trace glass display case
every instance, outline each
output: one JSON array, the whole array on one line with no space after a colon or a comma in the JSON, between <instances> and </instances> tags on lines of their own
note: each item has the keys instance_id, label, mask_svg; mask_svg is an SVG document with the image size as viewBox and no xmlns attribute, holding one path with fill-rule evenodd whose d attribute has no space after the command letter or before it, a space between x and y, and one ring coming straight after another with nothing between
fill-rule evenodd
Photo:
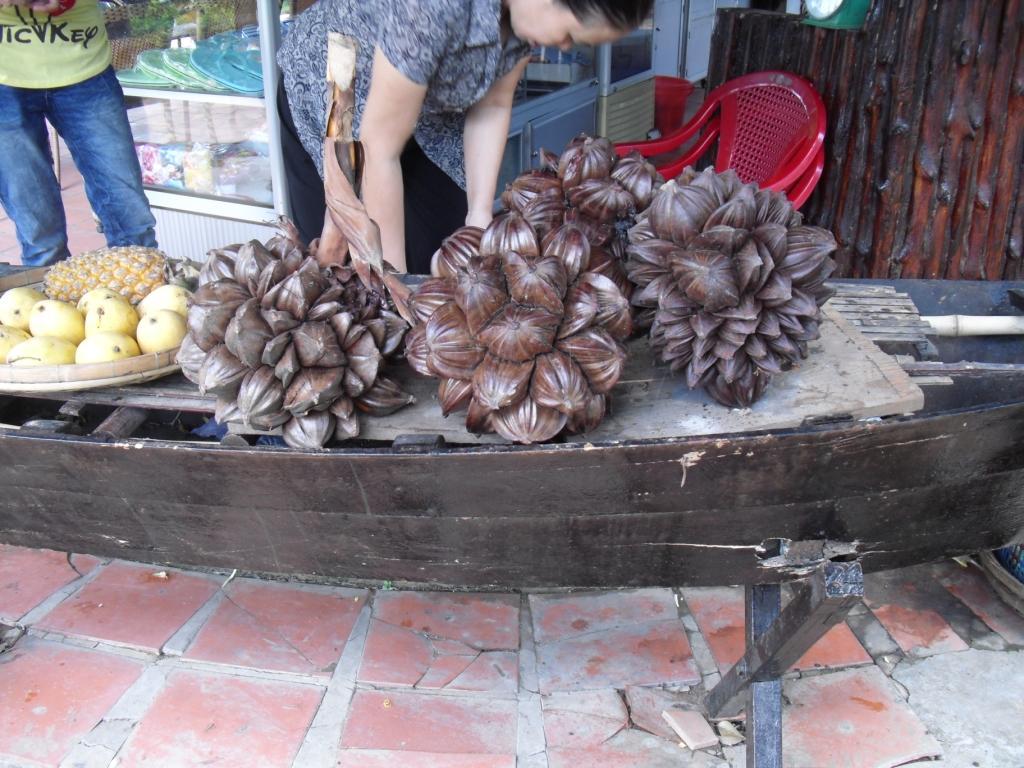
<instances>
[{"instance_id":1,"label":"glass display case","mask_svg":"<svg viewBox=\"0 0 1024 768\"><path fill-rule=\"evenodd\" d=\"M178 101L142 96L128 112L146 189L155 192L177 193L239 204L273 208L272 174L267 129L267 117L262 104L209 101Z\"/></svg>"},{"instance_id":2,"label":"glass display case","mask_svg":"<svg viewBox=\"0 0 1024 768\"><path fill-rule=\"evenodd\" d=\"M516 101L518 103L550 94L575 85L593 80L596 75L596 49L591 46L575 46L567 52L554 47L542 47L533 49L523 77L519 84Z\"/></svg>"},{"instance_id":3,"label":"glass display case","mask_svg":"<svg viewBox=\"0 0 1024 768\"><path fill-rule=\"evenodd\" d=\"M158 239L166 250L194 249L209 247L243 237L264 237L268 226L287 210L275 98L278 74L274 56L290 22L276 0L147 0L131 3L102 2L116 71L127 98L128 114L143 175L144 186L157 220ZM196 216L204 218L203 226L197 226Z\"/></svg>"}]
</instances>

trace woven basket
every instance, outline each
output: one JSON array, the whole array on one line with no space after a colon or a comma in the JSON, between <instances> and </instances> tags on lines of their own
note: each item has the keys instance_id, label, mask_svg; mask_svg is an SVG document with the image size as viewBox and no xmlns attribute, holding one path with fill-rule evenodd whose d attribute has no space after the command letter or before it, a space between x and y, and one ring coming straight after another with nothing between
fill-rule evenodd
<instances>
[{"instance_id":1,"label":"woven basket","mask_svg":"<svg viewBox=\"0 0 1024 768\"><path fill-rule=\"evenodd\" d=\"M171 44L171 27L165 31L153 32L136 36L129 33L132 20L145 13L148 5L141 3L128 5L123 4L111 5L104 5L103 14L112 55L112 63L115 70L132 69L139 54L145 50L166 48Z\"/></svg>"},{"instance_id":2,"label":"woven basket","mask_svg":"<svg viewBox=\"0 0 1024 768\"><path fill-rule=\"evenodd\" d=\"M139 54L147 50L168 48L171 36L158 33L137 37L127 37L113 38L109 39L112 55L112 63L115 70L130 69L134 67Z\"/></svg>"},{"instance_id":3,"label":"woven basket","mask_svg":"<svg viewBox=\"0 0 1024 768\"><path fill-rule=\"evenodd\" d=\"M1016 548L1016 565L1019 570L1022 564L1022 545L1014 545L994 553L985 550L979 553L977 559L982 569L993 588L1003 599L1010 606L1024 617L1024 584L1011 569L1013 565L1005 565L1000 561L1012 557L1012 551Z\"/></svg>"}]
</instances>

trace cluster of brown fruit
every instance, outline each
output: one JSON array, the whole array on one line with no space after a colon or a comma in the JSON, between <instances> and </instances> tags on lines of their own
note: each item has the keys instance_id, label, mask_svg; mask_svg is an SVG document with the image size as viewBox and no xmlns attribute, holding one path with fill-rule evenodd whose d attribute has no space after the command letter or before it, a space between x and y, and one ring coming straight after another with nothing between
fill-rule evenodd
<instances>
[{"instance_id":1,"label":"cluster of brown fruit","mask_svg":"<svg viewBox=\"0 0 1024 768\"><path fill-rule=\"evenodd\" d=\"M698 173L687 167L678 178L664 184L631 232L626 269L637 288L632 303L655 312L649 340L656 354L675 371L684 373L691 389L703 385L715 400L730 407L748 407L763 394L772 376L808 355L808 342L819 337L820 307L833 293L824 283L836 266L830 255L837 248L833 235L820 227L806 226L783 194L742 183L733 171Z\"/></svg>"},{"instance_id":2,"label":"cluster of brown fruit","mask_svg":"<svg viewBox=\"0 0 1024 768\"><path fill-rule=\"evenodd\" d=\"M398 350L408 325L388 309L384 297L366 290L349 267L320 268L292 231L273 237L265 246L257 241L212 252L203 268L187 315L188 333L177 356L184 374L204 392L217 395L216 418L219 423L236 423L264 431L281 427L284 440L292 447L319 449L330 439L346 440L359 435L358 411L382 416L412 402L414 398L383 374L384 362Z\"/></svg>"},{"instance_id":3,"label":"cluster of brown fruit","mask_svg":"<svg viewBox=\"0 0 1024 768\"><path fill-rule=\"evenodd\" d=\"M603 419L627 358L625 341L635 329L647 328L657 357L685 376L690 387L703 386L720 404L747 407L761 397L771 377L808 354L808 342L818 337L821 307L831 293L824 283L833 270L834 237L821 228L806 226L783 195L742 183L733 171L698 173L689 168L668 183L638 153L619 158L608 140L579 136L558 156L543 152L541 167L517 177L502 194L504 209L485 230L464 226L447 238L434 256L430 277L394 300L413 325L405 339L405 355L413 370L440 380L438 397L444 414L465 410L466 428L473 433L495 432L512 442L545 442L562 433L592 431ZM264 429L281 426L290 446L320 447L333 436L342 439L358 435L357 409L373 414L390 413L413 399L380 373L384 359L397 351L407 326L375 290L365 288L352 266L321 268L291 231L263 245L256 242L211 254L188 314L189 332L179 358L185 372L204 391L218 394L218 419Z\"/></svg>"},{"instance_id":4,"label":"cluster of brown fruit","mask_svg":"<svg viewBox=\"0 0 1024 768\"><path fill-rule=\"evenodd\" d=\"M412 293L409 304L418 322L406 339L406 356L415 371L440 379L439 398L444 414L466 409L466 428L474 433L495 432L513 442L530 443L548 440L564 431L585 432L595 428L607 412L609 393L620 378L627 355L622 342L633 332L628 297L630 289L618 253L624 253L626 224L649 202L658 176L653 167L638 157L618 159L608 140L579 137L557 158L547 154L543 168L523 175L510 184L502 197L505 208L484 231L466 226L448 238L433 258L432 276Z\"/></svg>"}]
</instances>

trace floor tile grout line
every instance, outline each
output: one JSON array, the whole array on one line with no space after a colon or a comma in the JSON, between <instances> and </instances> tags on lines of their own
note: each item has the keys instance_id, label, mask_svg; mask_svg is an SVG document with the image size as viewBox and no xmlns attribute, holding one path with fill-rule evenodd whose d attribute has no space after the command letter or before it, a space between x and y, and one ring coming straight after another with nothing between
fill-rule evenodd
<instances>
[{"instance_id":1,"label":"floor tile grout line","mask_svg":"<svg viewBox=\"0 0 1024 768\"><path fill-rule=\"evenodd\" d=\"M524 593L520 597L519 625L520 629L519 658L519 681L517 701L516 765L520 768L548 768L547 747L543 724L542 700L539 691L539 673L535 639L533 629L533 617L528 595Z\"/></svg>"},{"instance_id":2,"label":"floor tile grout line","mask_svg":"<svg viewBox=\"0 0 1024 768\"><path fill-rule=\"evenodd\" d=\"M17 624L26 628L32 627L66 600L74 595L94 580L104 571L111 561L101 562L86 575L77 577L67 584L52 593L45 599L20 617Z\"/></svg>"},{"instance_id":3,"label":"floor tile grout line","mask_svg":"<svg viewBox=\"0 0 1024 768\"><path fill-rule=\"evenodd\" d=\"M487 690L452 689L444 688L414 688L407 685L375 684L356 681L355 687L357 690L380 693L413 694L419 697L431 697L445 699L460 699L506 701L517 701L520 694L509 692L499 692Z\"/></svg>"},{"instance_id":4,"label":"floor tile grout line","mask_svg":"<svg viewBox=\"0 0 1024 768\"><path fill-rule=\"evenodd\" d=\"M534 633L532 611L529 600L529 595L523 593L521 597L519 615L519 689L532 693L539 693L539 675L537 653L537 643Z\"/></svg>"},{"instance_id":5,"label":"floor tile grout line","mask_svg":"<svg viewBox=\"0 0 1024 768\"><path fill-rule=\"evenodd\" d=\"M945 584L938 564L933 563L925 566L922 574L927 575L934 593L942 596L939 605L947 606L937 611L950 626L952 630L968 647L989 650L1005 650L1005 646L1012 645L995 629L973 610L971 606ZM1003 646L996 649L995 645Z\"/></svg>"},{"instance_id":6,"label":"floor tile grout line","mask_svg":"<svg viewBox=\"0 0 1024 768\"><path fill-rule=\"evenodd\" d=\"M215 662L187 659L180 657L162 656L153 663L172 669L268 682L285 683L325 689L329 682L328 678L292 672L222 664Z\"/></svg>"},{"instance_id":7,"label":"floor tile grout line","mask_svg":"<svg viewBox=\"0 0 1024 768\"><path fill-rule=\"evenodd\" d=\"M210 597L188 620L181 625L163 645L160 650L161 655L182 657L196 637L212 616L224 601L225 595L223 589L218 589Z\"/></svg>"},{"instance_id":8,"label":"floor tile grout line","mask_svg":"<svg viewBox=\"0 0 1024 768\"><path fill-rule=\"evenodd\" d=\"M323 689L328 685L329 678L301 673L224 664L209 661L186 659L179 656L160 655L152 651L142 650L137 647L116 644L39 630L29 629L28 636L39 640L131 659L154 665L175 669L248 679L295 684L315 687Z\"/></svg>"},{"instance_id":9,"label":"floor tile grout line","mask_svg":"<svg viewBox=\"0 0 1024 768\"><path fill-rule=\"evenodd\" d=\"M154 663L144 668L139 677L121 696L95 726L82 736L61 761L60 768L106 768L112 764L129 741L137 726L141 722L165 687L167 678L171 670Z\"/></svg>"},{"instance_id":10,"label":"floor tile grout line","mask_svg":"<svg viewBox=\"0 0 1024 768\"><path fill-rule=\"evenodd\" d=\"M369 591L318 707L303 738L292 764L294 768L334 768L338 762L343 731L357 686L358 671L362 662L373 610L374 591Z\"/></svg>"},{"instance_id":11,"label":"floor tile grout line","mask_svg":"<svg viewBox=\"0 0 1024 768\"><path fill-rule=\"evenodd\" d=\"M675 596L679 620L686 634L690 646L691 654L702 680L706 682L710 675L720 675L720 669L717 661L699 625L693 612L689 607L682 588L673 588L673 595Z\"/></svg>"}]
</instances>

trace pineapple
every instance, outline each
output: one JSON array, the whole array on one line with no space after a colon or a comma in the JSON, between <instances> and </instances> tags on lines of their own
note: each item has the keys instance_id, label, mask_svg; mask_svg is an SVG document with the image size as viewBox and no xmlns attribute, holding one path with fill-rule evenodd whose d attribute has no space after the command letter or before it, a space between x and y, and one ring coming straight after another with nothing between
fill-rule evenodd
<instances>
[{"instance_id":1,"label":"pineapple","mask_svg":"<svg viewBox=\"0 0 1024 768\"><path fill-rule=\"evenodd\" d=\"M155 249L138 246L108 247L79 254L56 264L47 273L44 280L44 289L48 297L75 305L88 291L97 288L108 288L118 292L133 304L138 303L157 287L165 283L167 260L163 253Z\"/></svg>"}]
</instances>

